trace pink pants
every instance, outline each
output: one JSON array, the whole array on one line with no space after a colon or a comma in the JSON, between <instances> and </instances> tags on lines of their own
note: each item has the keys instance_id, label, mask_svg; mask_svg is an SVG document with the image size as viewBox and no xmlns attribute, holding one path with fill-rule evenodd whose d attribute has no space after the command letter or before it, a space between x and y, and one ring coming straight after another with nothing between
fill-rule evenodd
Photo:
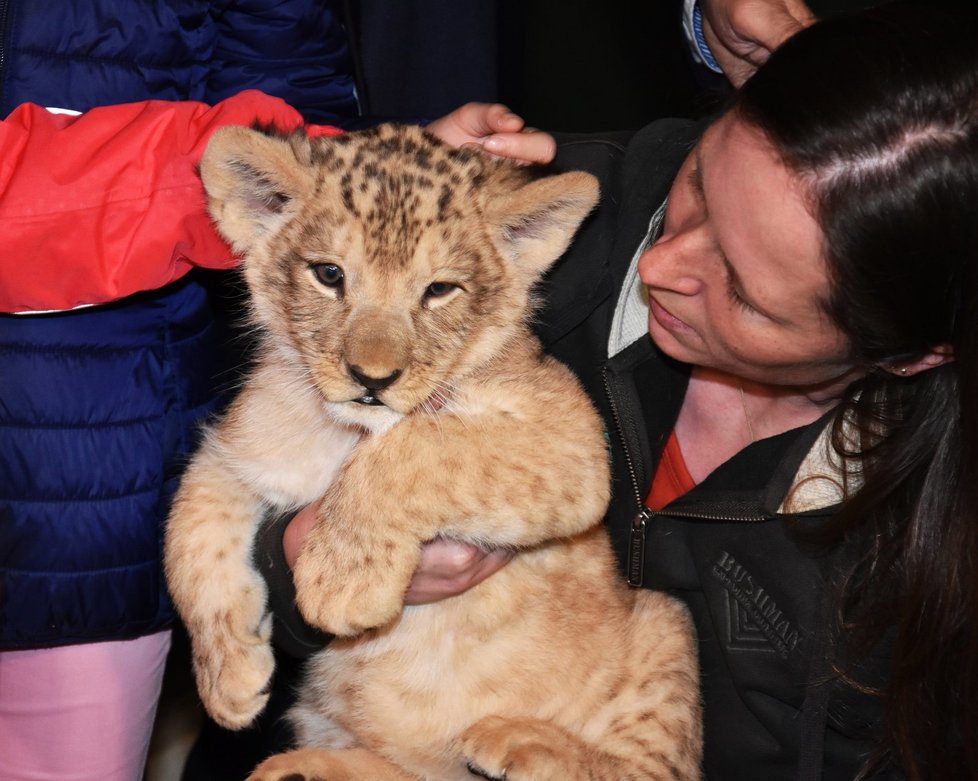
<instances>
[{"instance_id":1,"label":"pink pants","mask_svg":"<svg viewBox=\"0 0 978 781\"><path fill-rule=\"evenodd\" d=\"M169 630L134 640L68 646L49 649L0 652L0 781L137 781L142 778L171 637Z\"/></svg>"}]
</instances>

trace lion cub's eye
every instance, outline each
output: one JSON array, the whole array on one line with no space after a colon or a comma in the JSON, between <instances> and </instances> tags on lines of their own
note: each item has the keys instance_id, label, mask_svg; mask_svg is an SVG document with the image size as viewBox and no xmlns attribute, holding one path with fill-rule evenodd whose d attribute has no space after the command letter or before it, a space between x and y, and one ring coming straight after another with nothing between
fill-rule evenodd
<instances>
[{"instance_id":1,"label":"lion cub's eye","mask_svg":"<svg viewBox=\"0 0 978 781\"><path fill-rule=\"evenodd\" d=\"M313 272L320 283L328 287L335 288L341 287L344 277L343 270L336 264L326 263L328 264L316 264L311 266Z\"/></svg>"},{"instance_id":2,"label":"lion cub's eye","mask_svg":"<svg viewBox=\"0 0 978 781\"><path fill-rule=\"evenodd\" d=\"M425 294L427 297L434 298L441 297L446 295L453 290L457 286L444 282L432 282L426 289Z\"/></svg>"},{"instance_id":3,"label":"lion cub's eye","mask_svg":"<svg viewBox=\"0 0 978 781\"><path fill-rule=\"evenodd\" d=\"M442 303L437 299L445 299L460 288L459 286L446 282L436 281L428 285L422 297L425 303Z\"/></svg>"}]
</instances>

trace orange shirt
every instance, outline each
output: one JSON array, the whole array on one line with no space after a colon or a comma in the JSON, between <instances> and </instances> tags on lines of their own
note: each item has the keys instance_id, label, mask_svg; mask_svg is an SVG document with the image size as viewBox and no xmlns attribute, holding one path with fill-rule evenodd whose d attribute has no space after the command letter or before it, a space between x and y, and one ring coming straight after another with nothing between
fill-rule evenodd
<instances>
[{"instance_id":1,"label":"orange shirt","mask_svg":"<svg viewBox=\"0 0 978 781\"><path fill-rule=\"evenodd\" d=\"M695 487L695 482L690 475L685 464L679 444L674 431L670 434L652 482L652 486L646 499L646 505L652 510L660 510L672 501Z\"/></svg>"}]
</instances>

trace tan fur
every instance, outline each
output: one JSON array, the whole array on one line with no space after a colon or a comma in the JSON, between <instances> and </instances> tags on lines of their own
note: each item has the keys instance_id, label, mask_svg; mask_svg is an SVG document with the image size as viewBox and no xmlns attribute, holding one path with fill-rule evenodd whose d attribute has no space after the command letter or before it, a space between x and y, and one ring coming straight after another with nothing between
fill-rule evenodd
<instances>
[{"instance_id":1,"label":"tan fur","mask_svg":"<svg viewBox=\"0 0 978 781\"><path fill-rule=\"evenodd\" d=\"M341 636L312 659L293 719L303 749L262 763L252 779L472 779L467 763L494 777L534 780L697 778L701 740L697 668L692 628L684 607L664 595L630 590L620 580L601 521L609 497L607 454L600 419L567 367L545 356L527 326L534 283L564 249L598 197L595 180L582 172L542 178L470 151L450 149L417 128L387 126L334 139L278 138L237 127L217 132L201 165L212 214L225 237L240 251L264 343L257 367L225 417L210 429L180 488L166 536L166 569L173 597L190 633L200 696L213 718L230 727L245 726L264 708L272 666L265 586L250 564L253 539L263 514L327 497L295 565L299 609L309 622ZM403 598L425 542L440 535L519 551L511 563L477 587L438 604L404 608ZM370 395L383 406L356 402Z\"/></svg>"}]
</instances>

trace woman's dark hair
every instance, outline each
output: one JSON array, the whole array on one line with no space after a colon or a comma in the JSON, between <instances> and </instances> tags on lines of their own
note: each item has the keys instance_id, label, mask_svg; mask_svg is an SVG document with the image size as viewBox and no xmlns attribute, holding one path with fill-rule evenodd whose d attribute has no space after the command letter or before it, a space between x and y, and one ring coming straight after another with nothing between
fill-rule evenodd
<instances>
[{"instance_id":1,"label":"woman's dark hair","mask_svg":"<svg viewBox=\"0 0 978 781\"><path fill-rule=\"evenodd\" d=\"M736 96L733 111L767 137L784 161L808 186L812 211L824 232L830 287L827 312L850 338L854 359L870 370L847 391L834 433L835 449L860 463L863 486L846 501L827 532L851 552L854 563L841 589L840 628L847 665L840 670L853 685L861 686L854 665L878 643L892 644L892 667L882 690L886 724L879 748L863 770L863 778L893 761L911 778L978 778L978 39L973 17L948 18L931 8L894 5L821 22L786 42ZM921 359L935 349L954 356L952 361L902 379L893 368Z\"/></svg>"}]
</instances>

